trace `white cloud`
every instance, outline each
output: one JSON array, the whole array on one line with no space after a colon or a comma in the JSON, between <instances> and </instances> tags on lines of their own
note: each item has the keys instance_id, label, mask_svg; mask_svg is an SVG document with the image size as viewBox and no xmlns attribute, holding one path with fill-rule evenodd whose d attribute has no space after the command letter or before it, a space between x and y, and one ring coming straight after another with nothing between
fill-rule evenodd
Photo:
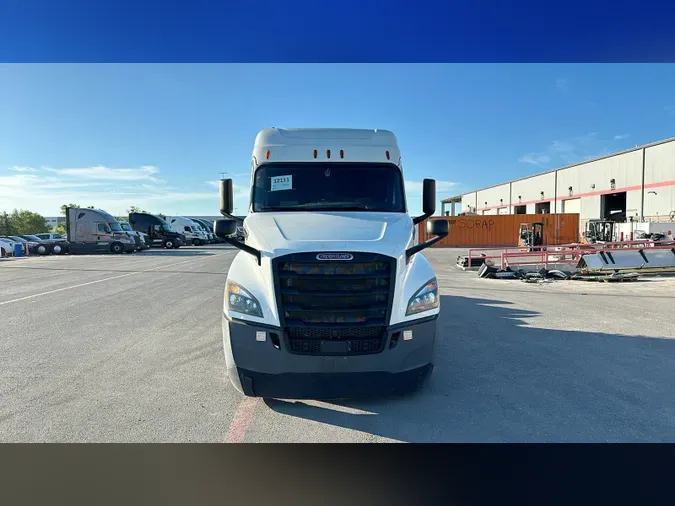
<instances>
[{"instance_id":1,"label":"white cloud","mask_svg":"<svg viewBox=\"0 0 675 506\"><path fill-rule=\"evenodd\" d=\"M129 169L113 169L100 167L65 169L23 167L17 171L15 167L9 168L15 173L0 174L0 210L28 209L46 216L58 215L62 204L71 202L82 205L92 205L106 210L115 215L124 214L127 208L133 205L152 211L173 214L189 213L196 214L214 214L218 207L218 192L213 190L182 188L167 185L158 177L159 169L151 166Z\"/></svg>"},{"instance_id":2,"label":"white cloud","mask_svg":"<svg viewBox=\"0 0 675 506\"><path fill-rule=\"evenodd\" d=\"M10 167L9 170L17 172L35 172L36 169L35 169L31 167L25 167L13 166L15 167Z\"/></svg>"},{"instance_id":3,"label":"white cloud","mask_svg":"<svg viewBox=\"0 0 675 506\"><path fill-rule=\"evenodd\" d=\"M583 135L566 139L552 141L547 148L538 152L531 152L519 158L519 162L533 165L537 165L542 167L554 165L566 165L576 163L606 155L610 152L606 147L609 141L599 138L597 132L592 132Z\"/></svg>"},{"instance_id":4,"label":"white cloud","mask_svg":"<svg viewBox=\"0 0 675 506\"><path fill-rule=\"evenodd\" d=\"M519 158L519 162L533 165L542 166L550 162L550 157L546 155L542 154L534 153L528 153Z\"/></svg>"},{"instance_id":5,"label":"white cloud","mask_svg":"<svg viewBox=\"0 0 675 506\"><path fill-rule=\"evenodd\" d=\"M623 134L619 135L615 135L614 138L616 140L621 140L625 139L629 137L629 134Z\"/></svg>"},{"instance_id":6,"label":"white cloud","mask_svg":"<svg viewBox=\"0 0 675 506\"><path fill-rule=\"evenodd\" d=\"M64 176L76 177L82 179L91 179L111 181L149 181L157 183L165 182L154 175L160 172L158 168L151 166L145 166L138 168L111 168L100 166L94 166L85 168L67 168L61 169L45 168L45 170Z\"/></svg>"}]
</instances>

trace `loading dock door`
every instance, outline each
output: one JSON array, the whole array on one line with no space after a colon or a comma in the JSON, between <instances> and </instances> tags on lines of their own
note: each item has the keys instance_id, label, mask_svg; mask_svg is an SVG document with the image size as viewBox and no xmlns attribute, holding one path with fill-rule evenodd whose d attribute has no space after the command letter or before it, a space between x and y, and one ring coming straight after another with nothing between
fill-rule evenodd
<instances>
[{"instance_id":1,"label":"loading dock door","mask_svg":"<svg viewBox=\"0 0 675 506\"><path fill-rule=\"evenodd\" d=\"M497 213L499 215L503 215L508 214L508 207L504 207L502 208L498 208Z\"/></svg>"},{"instance_id":2,"label":"loading dock door","mask_svg":"<svg viewBox=\"0 0 675 506\"><path fill-rule=\"evenodd\" d=\"M562 213L569 214L580 214L580 198L575 198L573 199L567 199L562 202Z\"/></svg>"}]
</instances>

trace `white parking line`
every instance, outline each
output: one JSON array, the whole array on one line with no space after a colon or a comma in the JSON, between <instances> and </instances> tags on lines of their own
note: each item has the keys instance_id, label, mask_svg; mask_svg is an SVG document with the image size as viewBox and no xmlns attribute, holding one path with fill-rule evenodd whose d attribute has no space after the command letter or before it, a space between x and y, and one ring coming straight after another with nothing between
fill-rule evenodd
<instances>
[{"instance_id":1,"label":"white parking line","mask_svg":"<svg viewBox=\"0 0 675 506\"><path fill-rule=\"evenodd\" d=\"M121 278L153 271L158 269L171 267L191 262L210 259L230 253L230 251L226 252L220 253L204 258L190 259L167 265L163 265L140 271L133 272L102 279L79 284L61 288L44 292L23 297L7 301L0 302L0 306L34 298L59 292L76 288Z\"/></svg>"}]
</instances>

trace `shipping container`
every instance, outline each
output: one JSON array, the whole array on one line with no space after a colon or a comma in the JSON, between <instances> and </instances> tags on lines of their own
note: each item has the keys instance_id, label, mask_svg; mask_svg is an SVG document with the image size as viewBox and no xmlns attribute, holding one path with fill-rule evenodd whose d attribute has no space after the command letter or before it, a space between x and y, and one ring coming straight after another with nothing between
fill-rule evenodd
<instances>
[{"instance_id":1,"label":"shipping container","mask_svg":"<svg viewBox=\"0 0 675 506\"><path fill-rule=\"evenodd\" d=\"M434 245L434 247L502 247L517 246L520 227L521 223L532 223L539 222L544 224L544 244L552 245L573 243L579 241L579 214L522 214L518 215L460 216L433 217L429 219L443 219L449 221L449 234L443 239ZM425 241L430 238L426 233L426 221L418 224L419 242Z\"/></svg>"}]
</instances>

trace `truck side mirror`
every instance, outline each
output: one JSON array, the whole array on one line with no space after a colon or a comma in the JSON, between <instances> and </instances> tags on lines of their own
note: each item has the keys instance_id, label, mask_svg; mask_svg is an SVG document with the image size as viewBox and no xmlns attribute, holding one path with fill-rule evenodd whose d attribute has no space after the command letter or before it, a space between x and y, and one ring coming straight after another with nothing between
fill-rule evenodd
<instances>
[{"instance_id":1,"label":"truck side mirror","mask_svg":"<svg viewBox=\"0 0 675 506\"><path fill-rule=\"evenodd\" d=\"M428 220L426 224L426 232L430 235L437 236L422 243L413 246L406 250L406 262L408 262L412 256L440 241L449 234L449 221L443 218L443 219Z\"/></svg>"},{"instance_id":2,"label":"truck side mirror","mask_svg":"<svg viewBox=\"0 0 675 506\"><path fill-rule=\"evenodd\" d=\"M447 236L449 232L449 222L445 219L436 219L427 221L426 227L428 235L441 236Z\"/></svg>"},{"instance_id":3,"label":"truck side mirror","mask_svg":"<svg viewBox=\"0 0 675 506\"><path fill-rule=\"evenodd\" d=\"M222 215L227 216L231 215L233 211L233 192L232 179L221 179L219 188L220 190L220 211Z\"/></svg>"},{"instance_id":4,"label":"truck side mirror","mask_svg":"<svg viewBox=\"0 0 675 506\"><path fill-rule=\"evenodd\" d=\"M232 219L219 219L214 221L214 227L215 235L223 239L227 238L236 232L236 221Z\"/></svg>"},{"instance_id":5,"label":"truck side mirror","mask_svg":"<svg viewBox=\"0 0 675 506\"><path fill-rule=\"evenodd\" d=\"M436 183L434 179L423 179L423 194L422 198L423 202L423 214L429 216L433 215L435 213L436 195Z\"/></svg>"},{"instance_id":6,"label":"truck side mirror","mask_svg":"<svg viewBox=\"0 0 675 506\"><path fill-rule=\"evenodd\" d=\"M413 219L413 224L417 224L427 219L435 213L436 187L434 179L423 179L423 187L422 204L423 214L414 218Z\"/></svg>"}]
</instances>

